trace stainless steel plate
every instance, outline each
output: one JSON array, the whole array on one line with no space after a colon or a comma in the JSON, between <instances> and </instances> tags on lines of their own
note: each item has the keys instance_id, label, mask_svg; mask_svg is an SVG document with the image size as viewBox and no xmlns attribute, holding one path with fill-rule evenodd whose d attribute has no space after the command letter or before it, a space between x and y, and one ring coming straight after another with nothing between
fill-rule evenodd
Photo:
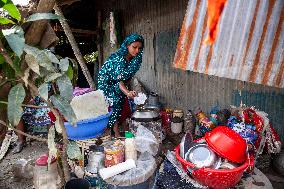
<instances>
[{"instance_id":1,"label":"stainless steel plate","mask_svg":"<svg viewBox=\"0 0 284 189\"><path fill-rule=\"evenodd\" d=\"M196 165L197 168L206 167L208 167L218 169L218 168L220 165L221 161L221 157L217 156L217 154L210 149L206 143L197 143L189 149L186 154L185 157L186 160Z\"/></svg>"}]
</instances>

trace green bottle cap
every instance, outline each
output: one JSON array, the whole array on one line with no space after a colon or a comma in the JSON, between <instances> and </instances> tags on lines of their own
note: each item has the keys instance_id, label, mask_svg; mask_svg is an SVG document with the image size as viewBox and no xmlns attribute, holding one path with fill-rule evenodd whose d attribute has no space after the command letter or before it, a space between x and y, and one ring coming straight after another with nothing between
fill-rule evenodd
<instances>
[{"instance_id":1,"label":"green bottle cap","mask_svg":"<svg viewBox=\"0 0 284 189\"><path fill-rule=\"evenodd\" d=\"M133 138L134 136L132 132L126 131L125 132L125 137L128 138Z\"/></svg>"}]
</instances>

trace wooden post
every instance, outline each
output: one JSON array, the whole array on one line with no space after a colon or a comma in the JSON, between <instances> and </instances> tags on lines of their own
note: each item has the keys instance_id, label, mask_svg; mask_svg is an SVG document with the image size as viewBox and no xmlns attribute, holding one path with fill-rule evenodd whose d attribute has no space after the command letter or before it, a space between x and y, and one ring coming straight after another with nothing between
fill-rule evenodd
<instances>
[{"instance_id":1,"label":"wooden post","mask_svg":"<svg viewBox=\"0 0 284 189\"><path fill-rule=\"evenodd\" d=\"M98 58L99 70L102 67L103 63L103 47L102 42L103 44L102 28L102 14L100 10L98 12L98 28L97 43L98 54Z\"/></svg>"},{"instance_id":2,"label":"wooden post","mask_svg":"<svg viewBox=\"0 0 284 189\"><path fill-rule=\"evenodd\" d=\"M84 59L79 49L74 37L68 24L65 19L63 14L60 8L57 4L55 4L54 9L56 13L57 14L63 18L64 19L60 19L60 22L69 41L74 53L76 58L78 61L79 65L80 65L84 75L91 89L95 90L95 86L93 80L87 67Z\"/></svg>"}]
</instances>

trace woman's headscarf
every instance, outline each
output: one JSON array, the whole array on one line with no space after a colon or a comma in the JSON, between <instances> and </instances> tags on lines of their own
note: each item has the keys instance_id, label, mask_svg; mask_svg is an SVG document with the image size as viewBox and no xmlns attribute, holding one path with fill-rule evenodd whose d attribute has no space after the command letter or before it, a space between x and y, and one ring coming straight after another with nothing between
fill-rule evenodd
<instances>
[{"instance_id":1,"label":"woman's headscarf","mask_svg":"<svg viewBox=\"0 0 284 189\"><path fill-rule=\"evenodd\" d=\"M144 40L142 36L137 34L131 34L127 36L123 42L120 48L117 52L119 54L123 56L126 56L128 52L127 46L134 42L137 42L138 41L142 43L141 51L138 53L142 53L142 51L144 47Z\"/></svg>"}]
</instances>

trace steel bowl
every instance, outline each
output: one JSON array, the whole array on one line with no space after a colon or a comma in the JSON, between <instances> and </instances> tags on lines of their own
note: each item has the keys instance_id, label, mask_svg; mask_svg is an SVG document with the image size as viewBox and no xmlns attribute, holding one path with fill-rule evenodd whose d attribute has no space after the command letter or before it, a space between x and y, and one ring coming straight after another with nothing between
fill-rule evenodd
<instances>
[{"instance_id":1,"label":"steel bowl","mask_svg":"<svg viewBox=\"0 0 284 189\"><path fill-rule=\"evenodd\" d=\"M140 109L136 110L133 114L131 118L133 120L144 122L151 121L155 121L160 119L160 115L159 112L155 111L156 110L146 109Z\"/></svg>"},{"instance_id":2,"label":"steel bowl","mask_svg":"<svg viewBox=\"0 0 284 189\"><path fill-rule=\"evenodd\" d=\"M197 143L189 149L185 155L185 160L195 164L196 168L200 168L205 167L217 169L220 167L221 161L221 157L220 157L213 151L212 151L206 143Z\"/></svg>"}]
</instances>

